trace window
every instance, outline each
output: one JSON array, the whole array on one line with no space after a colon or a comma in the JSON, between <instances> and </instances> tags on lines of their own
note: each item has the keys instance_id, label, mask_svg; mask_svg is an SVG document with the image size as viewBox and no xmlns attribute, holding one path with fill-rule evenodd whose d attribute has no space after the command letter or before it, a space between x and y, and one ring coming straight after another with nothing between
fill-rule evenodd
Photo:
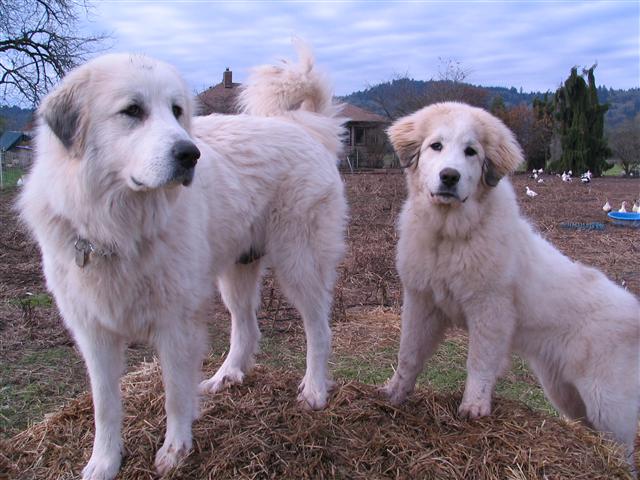
<instances>
[{"instance_id":1,"label":"window","mask_svg":"<svg viewBox=\"0 0 640 480\"><path fill-rule=\"evenodd\" d=\"M359 127L355 126L357 127L353 127L352 136L352 145L365 145L365 128L363 127Z\"/></svg>"}]
</instances>

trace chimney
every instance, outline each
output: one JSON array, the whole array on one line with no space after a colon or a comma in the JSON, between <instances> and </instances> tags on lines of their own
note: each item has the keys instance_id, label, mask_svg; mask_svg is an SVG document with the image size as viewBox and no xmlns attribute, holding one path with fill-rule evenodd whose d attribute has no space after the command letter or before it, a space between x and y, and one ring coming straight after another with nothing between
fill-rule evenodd
<instances>
[{"instance_id":1,"label":"chimney","mask_svg":"<svg viewBox=\"0 0 640 480\"><path fill-rule=\"evenodd\" d=\"M227 67L225 71L223 73L223 80L224 88L231 88L233 87L232 76L232 71L230 71L228 67Z\"/></svg>"}]
</instances>

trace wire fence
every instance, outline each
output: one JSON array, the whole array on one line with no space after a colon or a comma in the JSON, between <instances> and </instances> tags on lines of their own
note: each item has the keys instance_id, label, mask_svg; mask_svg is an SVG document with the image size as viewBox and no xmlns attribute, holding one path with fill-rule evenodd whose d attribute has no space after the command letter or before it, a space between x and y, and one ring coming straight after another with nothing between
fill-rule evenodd
<instances>
[{"instance_id":1,"label":"wire fence","mask_svg":"<svg viewBox=\"0 0 640 480\"><path fill-rule=\"evenodd\" d=\"M31 149L24 148L13 151L0 151L0 189L12 188L21 185L24 181L23 177L30 167L33 159L33 153Z\"/></svg>"}]
</instances>

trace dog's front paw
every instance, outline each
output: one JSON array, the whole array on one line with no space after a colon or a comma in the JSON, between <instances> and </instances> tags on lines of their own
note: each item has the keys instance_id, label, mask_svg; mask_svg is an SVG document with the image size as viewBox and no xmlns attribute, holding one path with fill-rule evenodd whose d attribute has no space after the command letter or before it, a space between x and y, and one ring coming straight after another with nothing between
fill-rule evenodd
<instances>
[{"instance_id":1,"label":"dog's front paw","mask_svg":"<svg viewBox=\"0 0 640 480\"><path fill-rule=\"evenodd\" d=\"M473 402L469 401L463 401L460 405L458 409L458 414L463 418L475 419L481 417L490 415L491 411L491 400L490 399L486 400L478 400Z\"/></svg>"},{"instance_id":2,"label":"dog's front paw","mask_svg":"<svg viewBox=\"0 0 640 480\"><path fill-rule=\"evenodd\" d=\"M156 455L155 462L155 466L158 474L162 476L168 472L180 462L184 458L188 455L192 447L192 441L190 437L181 439L177 438L171 439L166 439L165 442Z\"/></svg>"},{"instance_id":3,"label":"dog's front paw","mask_svg":"<svg viewBox=\"0 0 640 480\"><path fill-rule=\"evenodd\" d=\"M226 367L223 365L211 378L200 383L199 388L200 393L209 393L213 394L221 391L228 386L242 383L245 375L241 369L233 367Z\"/></svg>"},{"instance_id":4,"label":"dog's front paw","mask_svg":"<svg viewBox=\"0 0 640 480\"><path fill-rule=\"evenodd\" d=\"M318 382L309 382L306 375L305 375L298 388L298 395L297 399L301 407L302 408L308 410L322 410L327 406L328 392L335 386L335 382L325 379Z\"/></svg>"},{"instance_id":5,"label":"dog's front paw","mask_svg":"<svg viewBox=\"0 0 640 480\"><path fill-rule=\"evenodd\" d=\"M93 453L88 463L84 468L82 472L82 480L110 480L114 478L118 472L121 462L121 454L119 450L115 454Z\"/></svg>"},{"instance_id":6,"label":"dog's front paw","mask_svg":"<svg viewBox=\"0 0 640 480\"><path fill-rule=\"evenodd\" d=\"M405 402L412 389L404 387L401 381L397 375L394 375L386 384L377 390L393 405L397 406Z\"/></svg>"}]
</instances>

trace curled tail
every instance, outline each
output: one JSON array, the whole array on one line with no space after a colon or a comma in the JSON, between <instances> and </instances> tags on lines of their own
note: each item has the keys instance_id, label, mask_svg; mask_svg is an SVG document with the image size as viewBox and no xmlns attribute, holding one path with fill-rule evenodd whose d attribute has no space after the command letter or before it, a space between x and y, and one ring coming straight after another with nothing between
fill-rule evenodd
<instances>
[{"instance_id":1,"label":"curled tail","mask_svg":"<svg viewBox=\"0 0 640 480\"><path fill-rule=\"evenodd\" d=\"M282 65L266 65L254 68L239 96L238 102L241 112L256 116L276 116L291 119L303 127L331 151L337 155L342 149L342 139L345 134L343 125L347 118L340 117L343 105L334 102L331 84L322 72L316 69L313 55L309 47L299 39L294 39L294 45L298 54L298 63L283 61Z\"/></svg>"}]
</instances>

